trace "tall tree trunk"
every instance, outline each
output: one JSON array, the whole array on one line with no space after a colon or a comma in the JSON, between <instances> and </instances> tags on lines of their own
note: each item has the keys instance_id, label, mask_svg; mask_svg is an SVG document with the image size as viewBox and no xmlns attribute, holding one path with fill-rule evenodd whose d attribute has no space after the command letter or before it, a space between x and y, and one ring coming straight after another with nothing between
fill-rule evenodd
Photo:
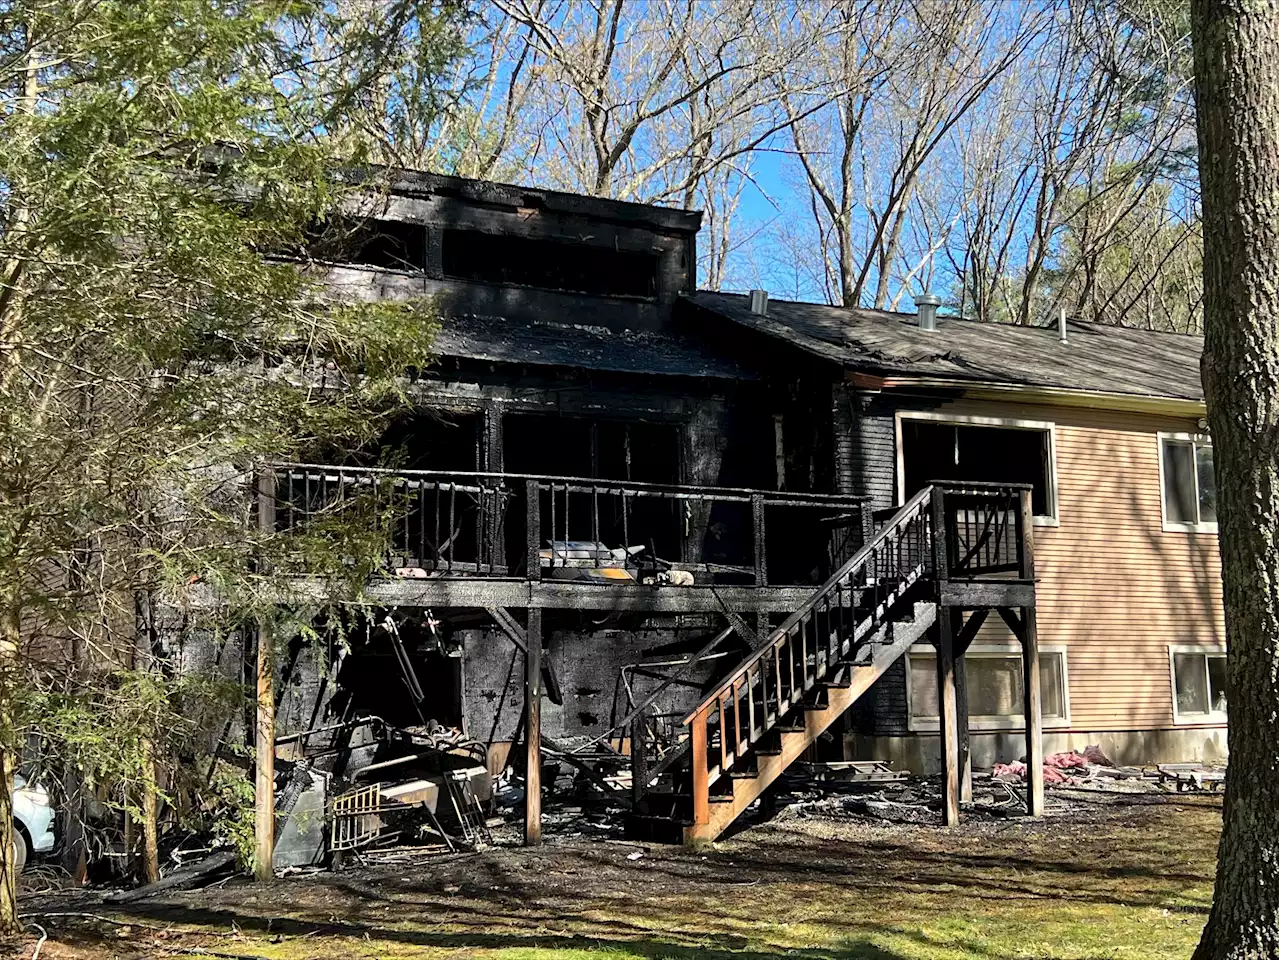
<instances>
[{"instance_id":1,"label":"tall tree trunk","mask_svg":"<svg viewBox=\"0 0 1280 960\"><path fill-rule=\"evenodd\" d=\"M1204 216L1205 349L1202 364L1215 457L1228 657L1229 761L1214 902L1195 957L1199 960L1275 958L1278 948L1278 756L1277 545L1278 370L1277 343L1280 292L1277 287L1280 202L1277 3L1273 0L1193 0L1192 15L1200 173Z\"/></svg>"}]
</instances>

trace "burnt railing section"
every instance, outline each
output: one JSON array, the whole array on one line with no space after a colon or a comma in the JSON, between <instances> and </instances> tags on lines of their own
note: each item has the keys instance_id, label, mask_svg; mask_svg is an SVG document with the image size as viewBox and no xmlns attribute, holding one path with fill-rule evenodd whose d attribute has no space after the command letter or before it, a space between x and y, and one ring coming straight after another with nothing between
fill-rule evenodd
<instances>
[{"instance_id":1,"label":"burnt railing section","mask_svg":"<svg viewBox=\"0 0 1280 960\"><path fill-rule=\"evenodd\" d=\"M502 575L505 571L496 535L512 494L500 480L482 475L452 475L296 464L271 468L272 522L277 532L289 532L328 524L357 523L368 525L386 538L389 568Z\"/></svg>"},{"instance_id":2,"label":"burnt railing section","mask_svg":"<svg viewBox=\"0 0 1280 960\"><path fill-rule=\"evenodd\" d=\"M1029 570L1029 540L1025 537L1031 489L1024 485L938 483L925 487L889 516L875 516L878 528L844 564L687 714L671 742L633 747L633 773L637 798L655 782L654 747L669 756L687 756L695 823L707 823L712 785L739 768L757 743L803 709L817 688L840 666L863 662L868 645L891 617L891 611L920 581L978 579ZM650 726L637 717L634 728L646 731Z\"/></svg>"},{"instance_id":3,"label":"burnt railing section","mask_svg":"<svg viewBox=\"0 0 1280 960\"><path fill-rule=\"evenodd\" d=\"M863 542L869 522L861 498L729 488L666 485L513 474L423 471L281 463L267 468L259 481L260 523L282 533L359 518L385 537L389 554L386 567L402 575L460 574L464 575L564 579L570 571L618 572L616 579L672 579L672 571L687 571L705 582L763 585L819 581ZM802 560L788 564L768 560L773 545L781 559Z\"/></svg>"},{"instance_id":4,"label":"burnt railing section","mask_svg":"<svg viewBox=\"0 0 1280 960\"><path fill-rule=\"evenodd\" d=\"M1028 485L1012 484L934 482L931 486L938 492L946 519L945 534L948 579L962 579L1019 572L1022 563L1021 500L1023 492L1030 489Z\"/></svg>"}]
</instances>

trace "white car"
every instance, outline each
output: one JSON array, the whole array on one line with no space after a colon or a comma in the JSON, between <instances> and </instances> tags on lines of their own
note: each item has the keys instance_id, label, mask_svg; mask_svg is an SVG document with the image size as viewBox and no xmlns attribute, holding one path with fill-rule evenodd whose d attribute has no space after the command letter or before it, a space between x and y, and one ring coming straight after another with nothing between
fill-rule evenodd
<instances>
[{"instance_id":1,"label":"white car","mask_svg":"<svg viewBox=\"0 0 1280 960\"><path fill-rule=\"evenodd\" d=\"M49 852L55 845L54 824L56 814L50 797L45 788L37 783L31 784L20 774L15 774L12 801L15 826L14 833L14 861L16 874L22 872L28 859L32 854Z\"/></svg>"}]
</instances>

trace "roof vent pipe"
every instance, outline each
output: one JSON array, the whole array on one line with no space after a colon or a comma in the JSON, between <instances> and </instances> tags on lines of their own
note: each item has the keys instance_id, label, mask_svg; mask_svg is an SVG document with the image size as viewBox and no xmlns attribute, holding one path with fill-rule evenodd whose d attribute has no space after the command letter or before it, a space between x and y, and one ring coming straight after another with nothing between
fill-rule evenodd
<instances>
[{"instance_id":1,"label":"roof vent pipe","mask_svg":"<svg viewBox=\"0 0 1280 960\"><path fill-rule=\"evenodd\" d=\"M937 309L941 304L941 298L927 291L915 297L915 303L918 309L918 325L920 329L928 331L937 331Z\"/></svg>"},{"instance_id":2,"label":"roof vent pipe","mask_svg":"<svg viewBox=\"0 0 1280 960\"><path fill-rule=\"evenodd\" d=\"M1067 343L1067 318L1065 308L1060 308L1058 319L1058 329L1060 342L1064 344Z\"/></svg>"},{"instance_id":3,"label":"roof vent pipe","mask_svg":"<svg viewBox=\"0 0 1280 960\"><path fill-rule=\"evenodd\" d=\"M768 310L768 291L761 289L753 289L749 291L750 307L750 312L755 315L763 316L767 316Z\"/></svg>"}]
</instances>

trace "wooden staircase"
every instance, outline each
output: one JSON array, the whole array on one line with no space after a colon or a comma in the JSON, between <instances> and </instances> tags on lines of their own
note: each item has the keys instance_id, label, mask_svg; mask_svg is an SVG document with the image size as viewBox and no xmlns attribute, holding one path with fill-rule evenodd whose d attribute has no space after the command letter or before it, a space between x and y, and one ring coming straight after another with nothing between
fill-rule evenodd
<instances>
[{"instance_id":1,"label":"wooden staircase","mask_svg":"<svg viewBox=\"0 0 1280 960\"><path fill-rule=\"evenodd\" d=\"M636 802L627 826L630 837L660 842L712 841L720 835L840 716L936 622L937 604L931 581L935 552L930 501L933 488L925 487L893 515L868 542L692 710L666 742L647 735L643 722L632 726L633 786Z\"/></svg>"}]
</instances>

